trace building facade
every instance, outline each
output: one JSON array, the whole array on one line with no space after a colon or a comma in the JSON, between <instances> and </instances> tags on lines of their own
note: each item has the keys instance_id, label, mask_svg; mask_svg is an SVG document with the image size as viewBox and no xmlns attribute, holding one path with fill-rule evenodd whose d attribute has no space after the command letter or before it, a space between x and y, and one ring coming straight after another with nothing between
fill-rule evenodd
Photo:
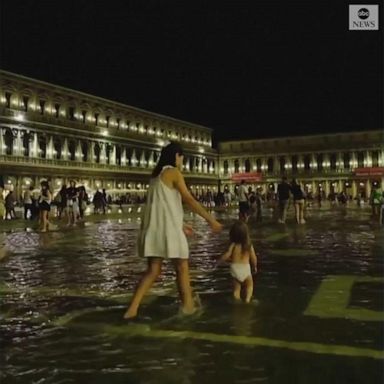
<instances>
[{"instance_id":1,"label":"building facade","mask_svg":"<svg viewBox=\"0 0 384 384\"><path fill-rule=\"evenodd\" d=\"M218 144L218 152L212 146L212 129L122 104L5 71L0 71L0 174L7 189L14 189L19 197L23 190L31 186L38 188L41 180L48 179L55 192L72 179L85 186L89 192L104 188L113 196L128 194L145 194L150 174L159 156L162 146L171 140L180 141L185 149L184 170L186 182L196 196L204 195L210 190L213 194L226 186L233 191L242 178L254 187L261 187L264 193L275 190L282 175L298 178L308 192L329 194L345 191L354 198L359 194L364 197L369 197L373 185L380 185L384 190L384 136L382 130L268 139L263 139L223 142Z\"/></svg>"},{"instance_id":2,"label":"building facade","mask_svg":"<svg viewBox=\"0 0 384 384\"><path fill-rule=\"evenodd\" d=\"M184 170L187 183L196 191L217 187L217 152L212 147L212 130L206 127L150 112L76 91L0 70L0 174L7 189L14 189L19 197L23 190L31 185L39 188L41 179L48 179L55 191L72 179L85 186L90 192L103 187L112 195L128 193L145 193L150 173L159 156L162 146L171 140L180 141L183 145L185 153Z\"/></svg>"},{"instance_id":3,"label":"building facade","mask_svg":"<svg viewBox=\"0 0 384 384\"><path fill-rule=\"evenodd\" d=\"M276 191L277 185L283 174L290 178L296 177L303 185L307 192L315 194L322 192L327 196L332 192L337 193L344 191L350 196L355 197L359 194L363 197L369 197L373 186L377 185L384 189L384 130L369 131L267 139L224 142L219 144L219 176L221 183L231 188L242 178L246 180L255 187L261 187L265 194L270 190Z\"/></svg>"}]
</instances>

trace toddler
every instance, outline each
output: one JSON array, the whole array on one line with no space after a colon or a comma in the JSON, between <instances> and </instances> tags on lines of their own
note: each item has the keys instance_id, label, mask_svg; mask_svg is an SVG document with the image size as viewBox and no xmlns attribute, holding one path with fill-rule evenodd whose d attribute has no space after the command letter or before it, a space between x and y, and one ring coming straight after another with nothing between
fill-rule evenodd
<instances>
[{"instance_id":1,"label":"toddler","mask_svg":"<svg viewBox=\"0 0 384 384\"><path fill-rule=\"evenodd\" d=\"M236 300L241 300L241 288L245 287L245 302L250 303L253 293L253 279L251 271L251 264L256 274L257 270L257 258L252 244L250 240L247 224L242 221L236 221L230 230L229 236L231 244L226 252L220 257L219 262L229 260L231 263L230 270L234 285L233 295Z\"/></svg>"}]
</instances>

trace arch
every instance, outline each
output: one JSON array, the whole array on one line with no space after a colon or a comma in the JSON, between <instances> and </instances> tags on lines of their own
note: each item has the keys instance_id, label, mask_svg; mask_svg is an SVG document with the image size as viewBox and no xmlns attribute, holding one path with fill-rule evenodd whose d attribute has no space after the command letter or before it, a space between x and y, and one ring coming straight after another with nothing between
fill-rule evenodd
<instances>
[{"instance_id":1,"label":"arch","mask_svg":"<svg viewBox=\"0 0 384 384\"><path fill-rule=\"evenodd\" d=\"M224 160L223 166L224 170L224 175L227 175L228 174L229 166L228 160Z\"/></svg>"},{"instance_id":2,"label":"arch","mask_svg":"<svg viewBox=\"0 0 384 384\"><path fill-rule=\"evenodd\" d=\"M344 167L345 169L349 169L350 167L350 163L351 157L349 153L347 152L346 151L343 155L343 161Z\"/></svg>"},{"instance_id":3,"label":"arch","mask_svg":"<svg viewBox=\"0 0 384 384\"><path fill-rule=\"evenodd\" d=\"M256 168L257 172L261 172L262 170L262 161L259 157L256 161Z\"/></svg>"},{"instance_id":4,"label":"arch","mask_svg":"<svg viewBox=\"0 0 384 384\"><path fill-rule=\"evenodd\" d=\"M364 167L364 153L361 151L360 150L357 154L357 162L359 168Z\"/></svg>"},{"instance_id":5,"label":"arch","mask_svg":"<svg viewBox=\"0 0 384 384\"><path fill-rule=\"evenodd\" d=\"M251 170L251 164L249 159L247 158L245 161L245 172L249 173Z\"/></svg>"},{"instance_id":6,"label":"arch","mask_svg":"<svg viewBox=\"0 0 384 384\"><path fill-rule=\"evenodd\" d=\"M291 159L292 169L293 172L297 172L298 168L298 155L293 155Z\"/></svg>"},{"instance_id":7,"label":"arch","mask_svg":"<svg viewBox=\"0 0 384 384\"><path fill-rule=\"evenodd\" d=\"M235 159L234 164L234 171L235 173L239 173L240 166L239 165L239 160L237 159Z\"/></svg>"},{"instance_id":8,"label":"arch","mask_svg":"<svg viewBox=\"0 0 384 384\"><path fill-rule=\"evenodd\" d=\"M333 154L330 154L330 169L332 170L336 170L337 162L337 157L335 153L331 153Z\"/></svg>"},{"instance_id":9,"label":"arch","mask_svg":"<svg viewBox=\"0 0 384 384\"><path fill-rule=\"evenodd\" d=\"M316 156L317 165L317 169L318 171L322 171L323 169L323 158L324 158L322 153L318 154Z\"/></svg>"},{"instance_id":10,"label":"arch","mask_svg":"<svg viewBox=\"0 0 384 384\"><path fill-rule=\"evenodd\" d=\"M304 155L303 164L304 162L304 170L309 171L310 169L311 158L309 154L305 154L307 155Z\"/></svg>"},{"instance_id":11,"label":"arch","mask_svg":"<svg viewBox=\"0 0 384 384\"><path fill-rule=\"evenodd\" d=\"M10 128L6 128L4 134L4 143L6 147L5 154L8 155L12 155L13 153L13 133L11 129Z\"/></svg>"}]
</instances>

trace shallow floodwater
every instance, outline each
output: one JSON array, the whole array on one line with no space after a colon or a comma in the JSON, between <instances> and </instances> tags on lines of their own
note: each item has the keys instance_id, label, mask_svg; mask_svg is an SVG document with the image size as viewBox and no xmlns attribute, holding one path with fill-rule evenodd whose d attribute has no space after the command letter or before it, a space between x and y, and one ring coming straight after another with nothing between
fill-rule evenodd
<instances>
[{"instance_id":1,"label":"shallow floodwater","mask_svg":"<svg viewBox=\"0 0 384 384\"><path fill-rule=\"evenodd\" d=\"M233 302L231 298L231 281L228 266L216 266L215 258L225 250L229 226L236 216L235 212L216 212L217 217L226 225L221 235L212 235L204 221L190 214L184 218L195 227L195 236L190 240L192 284L201 299L203 310L198 316L182 317L178 315L179 306L172 265L166 265L162 276L144 302L136 322L127 322L121 319L130 296L146 263L135 256L135 243L139 222L137 218L122 215L118 218L98 217L76 228L60 228L56 231L43 234L19 225L0 232L0 292L1 296L0 341L0 383L210 383L214 380L223 383L380 383L384 380L383 367L383 286L384 230L372 223L367 210L309 209L307 224L298 226L291 217L286 225L273 223L267 211L263 223L250 222L251 234L259 261L259 271L255 278L255 301L249 305Z\"/></svg>"}]
</instances>

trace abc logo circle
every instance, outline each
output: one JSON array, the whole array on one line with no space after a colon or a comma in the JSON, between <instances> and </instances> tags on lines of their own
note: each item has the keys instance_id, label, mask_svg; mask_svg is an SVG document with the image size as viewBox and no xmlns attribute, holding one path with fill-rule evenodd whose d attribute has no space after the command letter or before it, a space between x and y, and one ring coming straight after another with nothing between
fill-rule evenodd
<instances>
[{"instance_id":1,"label":"abc logo circle","mask_svg":"<svg viewBox=\"0 0 384 384\"><path fill-rule=\"evenodd\" d=\"M360 19L364 20L368 18L370 14L368 9L364 8L361 8L357 13L357 14Z\"/></svg>"}]
</instances>

